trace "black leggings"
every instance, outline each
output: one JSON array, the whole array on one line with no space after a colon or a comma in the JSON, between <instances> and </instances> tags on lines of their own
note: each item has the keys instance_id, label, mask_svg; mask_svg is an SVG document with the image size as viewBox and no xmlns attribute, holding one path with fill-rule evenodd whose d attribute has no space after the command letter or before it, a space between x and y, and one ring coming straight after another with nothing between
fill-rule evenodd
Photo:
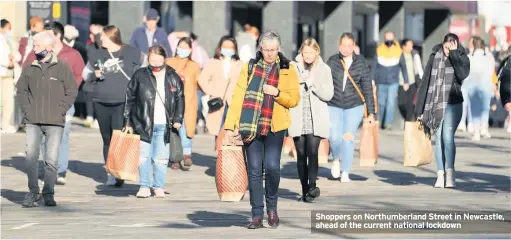
<instances>
[{"instance_id":1,"label":"black leggings","mask_svg":"<svg viewBox=\"0 0 511 240\"><path fill-rule=\"evenodd\" d=\"M114 104L94 102L94 107L99 126L103 141L103 150L104 160L106 164L111 138L114 130L121 130L123 127L123 119L124 103L118 103Z\"/></svg>"},{"instance_id":2,"label":"black leggings","mask_svg":"<svg viewBox=\"0 0 511 240\"><path fill-rule=\"evenodd\" d=\"M94 109L93 99L94 93L92 92L84 92L85 103L86 109L86 117L93 117L95 116Z\"/></svg>"},{"instance_id":3,"label":"black leggings","mask_svg":"<svg viewBox=\"0 0 511 240\"><path fill-rule=\"evenodd\" d=\"M317 137L312 134L309 134L298 137L293 137L297 153L297 168L300 180L302 187L302 195L305 196L310 189L316 187L316 181L318 173L318 154L321 138ZM307 159L309 160L307 164Z\"/></svg>"}]
</instances>

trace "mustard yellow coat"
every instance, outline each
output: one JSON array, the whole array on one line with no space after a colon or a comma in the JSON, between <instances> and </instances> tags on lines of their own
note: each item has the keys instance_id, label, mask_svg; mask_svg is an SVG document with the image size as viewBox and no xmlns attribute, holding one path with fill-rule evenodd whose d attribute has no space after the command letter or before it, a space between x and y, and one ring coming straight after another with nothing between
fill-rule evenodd
<instances>
[{"instance_id":1,"label":"mustard yellow coat","mask_svg":"<svg viewBox=\"0 0 511 240\"><path fill-rule=\"evenodd\" d=\"M278 88L280 91L279 97L275 98L275 103L273 109L273 114L271 124L271 131L275 133L289 128L291 124L291 117L289 109L297 106L300 101L299 77L294 63L289 63L289 69L280 69L279 74L279 79ZM235 130L239 129L239 124L246 90L249 84L248 78L248 63L244 64L238 79L236 86L227 115L224 128L227 130ZM253 70L249 80L251 80L255 71Z\"/></svg>"}]
</instances>

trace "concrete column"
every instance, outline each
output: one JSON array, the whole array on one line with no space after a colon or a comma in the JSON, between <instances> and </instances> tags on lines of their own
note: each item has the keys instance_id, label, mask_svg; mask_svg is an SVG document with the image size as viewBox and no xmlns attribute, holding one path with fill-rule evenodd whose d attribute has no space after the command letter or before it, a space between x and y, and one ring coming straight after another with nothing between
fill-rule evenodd
<instances>
[{"instance_id":1,"label":"concrete column","mask_svg":"<svg viewBox=\"0 0 511 240\"><path fill-rule=\"evenodd\" d=\"M322 56L325 60L330 56L339 52L339 40L341 35L345 32L349 32L353 33L354 17L354 2L350 1L336 2L325 1L324 5L325 13L325 18L323 24L323 34L321 44L322 52Z\"/></svg>"},{"instance_id":2,"label":"concrete column","mask_svg":"<svg viewBox=\"0 0 511 240\"><path fill-rule=\"evenodd\" d=\"M193 32L197 35L202 46L203 46L211 57L217 44L221 37L230 33L231 27L231 2L217 2L195 1L193 4Z\"/></svg>"},{"instance_id":3,"label":"concrete column","mask_svg":"<svg viewBox=\"0 0 511 240\"><path fill-rule=\"evenodd\" d=\"M186 2L172 1L170 2L162 2L161 12L162 16L162 26L169 34L172 30L177 31L184 31L188 32L192 31L193 27L193 21L192 17L193 11L193 2Z\"/></svg>"},{"instance_id":4,"label":"concrete column","mask_svg":"<svg viewBox=\"0 0 511 240\"><path fill-rule=\"evenodd\" d=\"M281 52L287 57L285 58L294 59L298 47L297 44L297 20L298 6L299 2L291 1L269 1L266 5L263 10L263 20L262 27L263 31L260 33L272 30L278 32L281 37Z\"/></svg>"},{"instance_id":5,"label":"concrete column","mask_svg":"<svg viewBox=\"0 0 511 240\"><path fill-rule=\"evenodd\" d=\"M422 56L423 66L425 66L434 46L442 42L444 37L449 31L449 22L450 12L449 10L431 9L426 9L424 13L424 34L423 51Z\"/></svg>"},{"instance_id":6,"label":"concrete column","mask_svg":"<svg viewBox=\"0 0 511 240\"><path fill-rule=\"evenodd\" d=\"M6 18L11 24L12 28L12 33L15 39L19 40L26 33L27 29L28 22L27 17L27 2L23 1L0 1L0 19Z\"/></svg>"},{"instance_id":7,"label":"concrete column","mask_svg":"<svg viewBox=\"0 0 511 240\"><path fill-rule=\"evenodd\" d=\"M386 2L379 1L379 8L378 12L379 16L380 41L381 43L384 39L384 33L387 31L393 31L396 35L396 39L403 39L405 35L405 10L404 5L402 1L384 1Z\"/></svg>"},{"instance_id":8,"label":"concrete column","mask_svg":"<svg viewBox=\"0 0 511 240\"><path fill-rule=\"evenodd\" d=\"M109 1L109 24L117 26L121 31L121 36L124 43L128 43L134 30L139 27L143 25L143 18L145 14L149 8L149 2L131 1Z\"/></svg>"}]
</instances>

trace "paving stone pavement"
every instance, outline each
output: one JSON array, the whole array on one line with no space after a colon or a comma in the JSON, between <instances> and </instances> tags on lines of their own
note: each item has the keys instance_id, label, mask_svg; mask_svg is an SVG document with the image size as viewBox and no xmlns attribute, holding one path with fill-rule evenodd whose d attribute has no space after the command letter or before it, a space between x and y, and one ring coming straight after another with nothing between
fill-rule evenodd
<instances>
[{"instance_id":1,"label":"paving stone pavement","mask_svg":"<svg viewBox=\"0 0 511 240\"><path fill-rule=\"evenodd\" d=\"M330 180L330 164L320 164L318 185L321 189L321 197L313 204L298 202L300 188L295 161L286 155L282 159L282 176L280 185L279 212L281 224L278 229L245 230L244 226L250 218L249 192L241 202L230 203L219 201L214 181L215 167L212 135L198 135L194 140L194 166L190 172L168 169L167 186L170 195L163 199L138 199L134 196L139 187L133 181L120 188L105 187L106 176L102 156L102 142L98 129L85 129L75 124L70 137L71 151L67 185L56 187L56 199L58 206L53 208L43 207L28 209L21 208L20 204L27 190L27 178L23 172L25 144L25 133L1 135L1 228L2 238L209 238L233 239L242 238L442 238L511 238L511 234L491 235L417 234L342 234L338 235L311 233L311 210L356 212L366 210L396 211L417 210L471 211L482 210L497 212L510 211L511 136L500 129L492 130L493 138L476 143L469 140L470 134L460 133L456 135L457 150L456 165L458 180L456 189L436 189L432 187L436 179L435 163L419 167L403 167L403 131L381 132L380 159L374 168L358 167L358 159L353 160L352 183L341 183L337 180Z\"/></svg>"}]
</instances>

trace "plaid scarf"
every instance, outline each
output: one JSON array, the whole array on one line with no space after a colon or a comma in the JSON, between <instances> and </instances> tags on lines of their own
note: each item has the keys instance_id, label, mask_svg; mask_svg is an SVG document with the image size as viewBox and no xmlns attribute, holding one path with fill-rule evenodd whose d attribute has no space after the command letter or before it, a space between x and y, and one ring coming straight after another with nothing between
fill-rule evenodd
<instances>
[{"instance_id":1,"label":"plaid scarf","mask_svg":"<svg viewBox=\"0 0 511 240\"><path fill-rule=\"evenodd\" d=\"M277 60L273 65L270 71L266 73L266 65L262 59L256 64L253 76L249 84L245 94L240 120L240 125L239 132L244 142L248 143L255 139L257 135L265 136L269 133L271 121L273 113L274 97L263 93L263 88L264 84L276 87L278 86L279 78L279 59L277 56Z\"/></svg>"},{"instance_id":2,"label":"plaid scarf","mask_svg":"<svg viewBox=\"0 0 511 240\"><path fill-rule=\"evenodd\" d=\"M423 118L423 122L426 131L429 135L433 135L438 129L440 127L444 117L445 110L447 106L450 92L454 77L454 70L452 66L446 66L447 60L444 56L442 47L434 56L430 79L428 89L425 105L425 108Z\"/></svg>"}]
</instances>

